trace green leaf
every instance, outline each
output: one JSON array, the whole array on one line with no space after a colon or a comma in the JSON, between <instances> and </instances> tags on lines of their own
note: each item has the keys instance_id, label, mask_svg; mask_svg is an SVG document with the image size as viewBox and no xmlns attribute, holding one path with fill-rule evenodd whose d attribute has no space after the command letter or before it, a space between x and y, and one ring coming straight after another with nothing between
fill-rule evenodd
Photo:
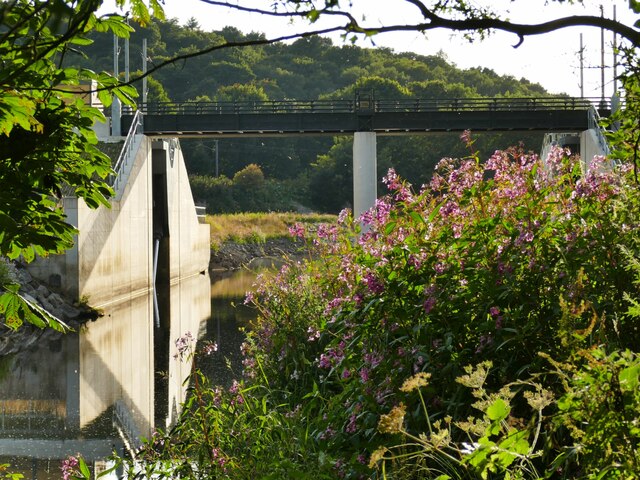
<instances>
[{"instance_id":1,"label":"green leaf","mask_svg":"<svg viewBox=\"0 0 640 480\"><path fill-rule=\"evenodd\" d=\"M521 431L516 431L508 436L501 442L500 441L499 447L505 450L519 454L524 455L528 453L530 448L529 442L527 440L528 433L525 429Z\"/></svg>"},{"instance_id":2,"label":"green leaf","mask_svg":"<svg viewBox=\"0 0 640 480\"><path fill-rule=\"evenodd\" d=\"M413 220L417 223L421 223L424 224L426 223L423 216L418 213L419 212L414 211L410 211L409 214Z\"/></svg>"},{"instance_id":3,"label":"green leaf","mask_svg":"<svg viewBox=\"0 0 640 480\"><path fill-rule=\"evenodd\" d=\"M498 398L488 407L486 413L489 419L493 421L500 421L505 419L508 415L510 411L509 405L502 399Z\"/></svg>"},{"instance_id":4,"label":"green leaf","mask_svg":"<svg viewBox=\"0 0 640 480\"><path fill-rule=\"evenodd\" d=\"M384 231L386 236L392 233L396 226L397 225L396 222L392 221L390 221L385 227Z\"/></svg>"},{"instance_id":5,"label":"green leaf","mask_svg":"<svg viewBox=\"0 0 640 480\"><path fill-rule=\"evenodd\" d=\"M640 383L640 364L623 369L619 374L619 380L621 389L634 392L637 390Z\"/></svg>"},{"instance_id":6,"label":"green leaf","mask_svg":"<svg viewBox=\"0 0 640 480\"><path fill-rule=\"evenodd\" d=\"M86 462L83 457L79 456L78 459L78 464L80 471L83 476L83 479L90 480L91 478L91 474Z\"/></svg>"},{"instance_id":7,"label":"green leaf","mask_svg":"<svg viewBox=\"0 0 640 480\"><path fill-rule=\"evenodd\" d=\"M429 216L427 220L427 223L431 223L442 207L446 201L447 200L443 200L443 201L437 204L432 211Z\"/></svg>"}]
</instances>

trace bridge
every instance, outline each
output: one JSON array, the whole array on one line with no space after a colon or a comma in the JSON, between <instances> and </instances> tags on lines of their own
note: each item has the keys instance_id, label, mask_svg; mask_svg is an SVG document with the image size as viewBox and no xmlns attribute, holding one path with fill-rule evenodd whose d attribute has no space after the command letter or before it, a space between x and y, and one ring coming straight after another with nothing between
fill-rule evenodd
<instances>
[{"instance_id":1,"label":"bridge","mask_svg":"<svg viewBox=\"0 0 640 480\"><path fill-rule=\"evenodd\" d=\"M358 93L353 100L297 100L218 102L154 103L140 104L135 118L132 111L125 111L112 128L120 134L135 129L150 137L179 137L183 138L284 136L297 135L354 135L353 164L354 179L353 210L356 217L375 205L377 180L376 175L376 135L411 135L441 132L459 132L468 129L475 132L536 131L579 134L582 155L586 158L590 155L606 153L606 143L598 125L599 116L609 116L611 111L608 103L598 99L563 97L525 97L426 99L376 99L372 93Z\"/></svg>"},{"instance_id":2,"label":"bridge","mask_svg":"<svg viewBox=\"0 0 640 480\"><path fill-rule=\"evenodd\" d=\"M150 103L140 105L139 109L144 115L144 133L149 136L194 137L211 137L318 134L353 134L357 132L374 132L379 135L416 134L431 132L471 131L539 131L552 132L581 131L588 128L588 112L598 106L598 99L562 97L538 98L390 99L376 99L371 95L359 95L353 100L300 100L220 102ZM121 131L126 132L132 123L132 112L124 112ZM608 116L609 111L606 105L597 112L602 116Z\"/></svg>"}]
</instances>

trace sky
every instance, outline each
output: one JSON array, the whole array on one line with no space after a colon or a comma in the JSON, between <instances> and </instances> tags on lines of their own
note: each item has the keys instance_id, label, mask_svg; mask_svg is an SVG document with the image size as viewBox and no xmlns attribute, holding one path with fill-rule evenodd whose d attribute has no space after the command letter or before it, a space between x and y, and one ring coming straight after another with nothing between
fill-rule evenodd
<instances>
[{"instance_id":1,"label":"sky","mask_svg":"<svg viewBox=\"0 0 640 480\"><path fill-rule=\"evenodd\" d=\"M454 35L445 30L429 31L426 35L417 32L403 33L387 33L374 36L372 40L362 39L356 44L365 47L382 46L391 48L397 52L413 52L424 55L433 55L443 51L449 62L461 68L486 67L498 73L539 83L552 93L566 93L573 96L600 97L602 93L601 69L601 29L590 27L575 27L551 33L528 38L517 48L512 48L519 40L512 34L496 33L487 40L470 43L459 34ZM166 18L177 18L181 25L193 16L204 31L219 30L229 24L246 33L253 31L265 33L268 38L328 26L324 21L311 26L304 20L292 22L268 16L251 14L206 4L199 0L165 0L164 6ZM600 15L601 3L606 17L613 18L615 4L617 19L631 26L635 19L628 6L628 0L585 0L581 6L542 0L472 0L477 4L488 6L499 12L509 12L504 16L517 23L535 23L571 15ZM416 23L421 19L416 8L402 0L351 0L351 10L359 21L364 17L363 26ZM606 97L613 95L613 34L605 32L604 92ZM260 7L269 11L272 0L234 0L242 5ZM580 33L583 38L583 87L580 81ZM333 35L334 44L339 45L344 41L339 35Z\"/></svg>"}]
</instances>

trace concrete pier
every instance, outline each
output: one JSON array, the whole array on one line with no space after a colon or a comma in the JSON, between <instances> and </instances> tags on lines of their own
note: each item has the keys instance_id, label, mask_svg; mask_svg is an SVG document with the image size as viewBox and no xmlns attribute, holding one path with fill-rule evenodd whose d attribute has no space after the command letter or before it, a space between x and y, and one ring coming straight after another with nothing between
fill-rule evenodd
<instances>
[{"instance_id":1,"label":"concrete pier","mask_svg":"<svg viewBox=\"0 0 640 480\"><path fill-rule=\"evenodd\" d=\"M354 134L353 153L353 160L354 218L358 218L363 213L375 206L377 195L377 163L376 132L357 132Z\"/></svg>"}]
</instances>

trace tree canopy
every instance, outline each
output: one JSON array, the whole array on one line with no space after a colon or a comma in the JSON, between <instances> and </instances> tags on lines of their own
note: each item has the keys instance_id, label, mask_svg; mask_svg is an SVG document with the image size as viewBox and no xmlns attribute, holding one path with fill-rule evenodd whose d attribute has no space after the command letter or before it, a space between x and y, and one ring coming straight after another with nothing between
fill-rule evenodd
<instances>
[{"instance_id":1,"label":"tree canopy","mask_svg":"<svg viewBox=\"0 0 640 480\"><path fill-rule=\"evenodd\" d=\"M110 159L96 147L97 139L92 127L96 121L106 121L101 111L79 95L82 83L92 85L83 95L96 97L105 105L110 104L112 94L127 104L133 104L136 92L133 87L121 84L108 73L62 66L65 56L92 42L88 37L92 31L109 32L121 37L127 37L132 30L124 18L114 15L98 16L96 12L102 0L48 1L13 0L0 4L0 56L2 63L0 74L0 255L13 259L20 256L30 262L36 254L42 256L60 252L72 246L75 229L67 220L61 204L63 194L70 193L82 198L90 207L109 206L108 198L113 192L106 179L112 171ZM0 312L4 314L6 326L16 327L26 320L39 326L49 325L61 327L51 316L35 314L18 294L16 286L6 286L6 291L0 298ZM149 5L139 0L118 0L119 6L130 6L133 20L146 24L154 11L161 13L157 0L151 0Z\"/></svg>"}]
</instances>

